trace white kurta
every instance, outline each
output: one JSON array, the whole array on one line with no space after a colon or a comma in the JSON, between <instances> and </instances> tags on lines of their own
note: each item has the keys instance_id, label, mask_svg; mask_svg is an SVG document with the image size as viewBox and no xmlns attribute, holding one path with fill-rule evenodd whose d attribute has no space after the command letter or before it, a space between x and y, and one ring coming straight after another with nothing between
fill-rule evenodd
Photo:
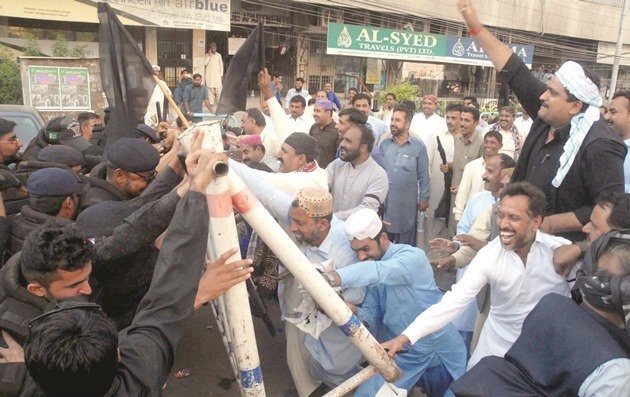
<instances>
[{"instance_id":1,"label":"white kurta","mask_svg":"<svg viewBox=\"0 0 630 397\"><path fill-rule=\"evenodd\" d=\"M460 314L486 284L490 284L491 302L490 312L482 330L478 344L469 361L468 368L474 366L481 358L492 355L503 357L520 334L522 325L525 318L542 297L550 293L555 293L570 297L570 290L565 278L555 272L552 260L554 250L559 246L570 244L568 240L537 231L536 237L527 258L526 266L514 251L505 249L501 246L500 237L495 238L486 247L482 248L470 264L466 272L460 281L452 286L452 290L446 293L440 302L425 311L403 332L409 339L412 344L421 338L447 325Z\"/></svg>"},{"instance_id":2,"label":"white kurta","mask_svg":"<svg viewBox=\"0 0 630 397\"><path fill-rule=\"evenodd\" d=\"M431 140L435 133L438 132L446 131L447 127L445 119L435 113L428 118L421 112L413 116L409 130L417 134L426 146L428 147L429 140Z\"/></svg>"},{"instance_id":3,"label":"white kurta","mask_svg":"<svg viewBox=\"0 0 630 397\"><path fill-rule=\"evenodd\" d=\"M475 194L484 190L484 183L481 176L485 173L485 161L483 157L479 158L471 161L465 167L455 200L455 205L453 209L453 213L456 220L460 220L466 206L470 198Z\"/></svg>"},{"instance_id":4,"label":"white kurta","mask_svg":"<svg viewBox=\"0 0 630 397\"><path fill-rule=\"evenodd\" d=\"M210 88L222 88L223 65L222 56L218 53L214 54L206 54L204 59L205 71L205 84Z\"/></svg>"}]
</instances>

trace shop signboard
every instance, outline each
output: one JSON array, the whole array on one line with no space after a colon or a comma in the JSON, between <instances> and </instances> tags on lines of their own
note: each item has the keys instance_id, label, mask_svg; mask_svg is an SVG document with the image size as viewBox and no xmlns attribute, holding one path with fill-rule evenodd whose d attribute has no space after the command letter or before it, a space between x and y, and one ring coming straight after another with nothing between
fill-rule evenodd
<instances>
[{"instance_id":1,"label":"shop signboard","mask_svg":"<svg viewBox=\"0 0 630 397\"><path fill-rule=\"evenodd\" d=\"M370 58L391 59L410 61L463 64L485 66L493 66L484 50L470 38L443 35L403 30L396 30L376 27L334 23L330 23L328 27L327 44L327 53L333 55L357 56ZM506 44L531 68L534 47L532 45Z\"/></svg>"},{"instance_id":2,"label":"shop signboard","mask_svg":"<svg viewBox=\"0 0 630 397\"><path fill-rule=\"evenodd\" d=\"M117 14L123 25L152 26L157 27L191 29L200 29L218 31L230 31L230 0L67 0L61 1L39 0L30 0L26 1L8 1L0 7L0 16L46 20L98 23L97 2L107 2Z\"/></svg>"}]
</instances>

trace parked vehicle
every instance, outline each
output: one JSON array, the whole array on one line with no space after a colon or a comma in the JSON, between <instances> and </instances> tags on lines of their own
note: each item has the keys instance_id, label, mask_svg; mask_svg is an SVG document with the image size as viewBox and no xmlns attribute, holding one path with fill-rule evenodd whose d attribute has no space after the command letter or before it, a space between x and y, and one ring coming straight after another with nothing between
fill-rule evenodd
<instances>
[{"instance_id":1,"label":"parked vehicle","mask_svg":"<svg viewBox=\"0 0 630 397\"><path fill-rule=\"evenodd\" d=\"M14 122L17 124L15 130L23 145L22 150L23 151L31 140L36 136L40 129L44 127L45 123L39 111L33 107L20 105L0 105L0 117Z\"/></svg>"}]
</instances>

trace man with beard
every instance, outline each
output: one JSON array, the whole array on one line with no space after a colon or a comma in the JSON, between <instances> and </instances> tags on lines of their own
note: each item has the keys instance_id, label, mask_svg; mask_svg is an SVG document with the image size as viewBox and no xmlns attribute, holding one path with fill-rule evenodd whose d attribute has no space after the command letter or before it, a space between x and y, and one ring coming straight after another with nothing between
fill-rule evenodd
<instances>
[{"instance_id":1,"label":"man with beard","mask_svg":"<svg viewBox=\"0 0 630 397\"><path fill-rule=\"evenodd\" d=\"M343 110L339 113L339 121L335 124L341 138L350 127L358 125L367 125L367 116L359 110L353 107L350 107ZM385 164L383 155L378 146L379 143L375 141L371 154L372 159L378 163L383 168L385 168ZM336 157L339 157L339 150L338 148Z\"/></svg>"},{"instance_id":2,"label":"man with beard","mask_svg":"<svg viewBox=\"0 0 630 397\"><path fill-rule=\"evenodd\" d=\"M193 75L193 84L186 87L183 96L183 105L186 115L192 118L193 122L197 123L202 121L202 117L193 117L194 113L203 113L203 105L205 104L208 110L213 111L212 103L209 99L208 85L202 84L202 78L201 74L197 73Z\"/></svg>"},{"instance_id":3,"label":"man with beard","mask_svg":"<svg viewBox=\"0 0 630 397\"><path fill-rule=\"evenodd\" d=\"M15 163L16 164L22 160L22 155L20 151L22 143L14 130L16 123L12 121L0 118L0 178L2 178L2 183L0 183L0 188L5 204L7 214L11 214L19 211L19 209L24 203L28 195L26 190L8 167L8 165Z\"/></svg>"},{"instance_id":4,"label":"man with beard","mask_svg":"<svg viewBox=\"0 0 630 397\"><path fill-rule=\"evenodd\" d=\"M340 144L339 157L326 167L330 189L333 196L333 212L337 218L344 220L353 213L362 208L370 208L377 211L386 199L389 187L388 178L385 170L372 159L371 154L374 143L374 136L365 124L353 124L342 135L342 140ZM341 119L349 116L341 115Z\"/></svg>"},{"instance_id":5,"label":"man with beard","mask_svg":"<svg viewBox=\"0 0 630 397\"><path fill-rule=\"evenodd\" d=\"M418 315L441 299L442 295L435 283L432 269L423 251L417 248L390 242L383 224L375 212L369 209L360 209L348 218L345 224L345 232L352 248L358 255L360 262L326 273L325 277L331 286L346 288L350 287L367 286L366 298L361 307L348 304L352 311L375 335L381 341L394 337L412 322ZM446 366L451 377L455 379L464 374L466 354L464 345L456 330L449 324L442 329L435 332L424 341L418 342L396 358L396 362L404 372L404 377L393 384L398 387L410 390L429 366L442 363ZM381 375L375 375L360 386L354 395L359 397L378 396L378 390L387 389Z\"/></svg>"},{"instance_id":6,"label":"man with beard","mask_svg":"<svg viewBox=\"0 0 630 397\"><path fill-rule=\"evenodd\" d=\"M321 323L330 323L325 316L317 311L311 298L299 288L298 283L291 275L282 276L278 292L282 316L285 321L285 330L287 337L287 360L299 397L307 397L323 383L330 387L340 384L360 369L358 365L362 360L361 354L335 324L322 328ZM316 188L304 188L299 190L295 198L267 183L263 178L255 177L258 173L241 164L230 160L230 166L243 180L251 191L278 221L281 226L293 235L299 248L314 265L325 271L343 267L356 262L357 258L345 236L343 222L333 215L333 197L326 189ZM350 288L341 292L346 300L354 304L361 304L365 291L361 288Z\"/></svg>"},{"instance_id":7,"label":"man with beard","mask_svg":"<svg viewBox=\"0 0 630 397\"><path fill-rule=\"evenodd\" d=\"M417 229L416 224L418 211L424 212L428 208L429 192L429 176L427 151L423 142L409 135L409 128L413 115L412 110L403 105L396 105L393 110L391 125L392 137L387 139L380 144L380 148L384 155L387 173L391 186L387 199L384 220L391 224L389 232L395 243L415 246Z\"/></svg>"},{"instance_id":8,"label":"man with beard","mask_svg":"<svg viewBox=\"0 0 630 397\"><path fill-rule=\"evenodd\" d=\"M139 196L147 187L150 182L156 177L157 173L155 169L159 162L160 157L156 149L150 144L140 139L134 138L120 138L108 148L105 156L107 161L92 170L90 185L83 197L80 209L84 209L94 204L104 201L124 201Z\"/></svg>"},{"instance_id":9,"label":"man with beard","mask_svg":"<svg viewBox=\"0 0 630 397\"><path fill-rule=\"evenodd\" d=\"M290 102L294 97L299 96L303 98L305 105L311 97L307 89L303 88L304 83L304 79L300 77L296 78L294 88L290 88L287 92L285 99L285 108L290 110Z\"/></svg>"},{"instance_id":10,"label":"man with beard","mask_svg":"<svg viewBox=\"0 0 630 397\"><path fill-rule=\"evenodd\" d=\"M23 145L19 138L14 130L17 124L12 121L0 118L0 167L7 170L7 166L13 163L19 163L21 160L20 150Z\"/></svg>"},{"instance_id":11,"label":"man with beard","mask_svg":"<svg viewBox=\"0 0 630 397\"><path fill-rule=\"evenodd\" d=\"M478 252L460 281L452 286L452 290L446 293L440 302L427 309L399 336L383 344L392 356L409 343L414 343L450 323L471 303L485 285L489 283L491 302L489 315L484 325L477 345L468 364L468 368L474 366L481 358L492 355L502 357L519 336L524 319L542 297L552 292L570 297L569 286L564 277L556 273L552 259L554 250L561 245L569 244L568 240L543 233L540 229L546 204L545 194L530 183L521 182L508 185L502 193L498 211L497 226L500 231L499 236Z\"/></svg>"}]
</instances>

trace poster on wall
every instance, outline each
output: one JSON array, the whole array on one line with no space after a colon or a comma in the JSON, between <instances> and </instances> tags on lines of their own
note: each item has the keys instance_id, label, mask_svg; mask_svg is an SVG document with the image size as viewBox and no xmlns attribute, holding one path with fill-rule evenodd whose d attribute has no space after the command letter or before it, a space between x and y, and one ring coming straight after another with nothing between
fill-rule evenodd
<instances>
[{"instance_id":1,"label":"poster on wall","mask_svg":"<svg viewBox=\"0 0 630 397\"><path fill-rule=\"evenodd\" d=\"M31 106L35 107L40 110L57 110L61 109L59 75L59 71L57 67L30 66L28 70L29 74L29 94Z\"/></svg>"},{"instance_id":2,"label":"poster on wall","mask_svg":"<svg viewBox=\"0 0 630 397\"><path fill-rule=\"evenodd\" d=\"M64 110L74 109L72 110L91 109L90 102L89 75L87 68L77 68L59 67L60 83L61 105Z\"/></svg>"},{"instance_id":3,"label":"poster on wall","mask_svg":"<svg viewBox=\"0 0 630 397\"><path fill-rule=\"evenodd\" d=\"M91 105L88 68L62 67L40 66L28 66L28 73L29 89L28 93L31 106L43 111L74 110L91 110Z\"/></svg>"}]
</instances>

